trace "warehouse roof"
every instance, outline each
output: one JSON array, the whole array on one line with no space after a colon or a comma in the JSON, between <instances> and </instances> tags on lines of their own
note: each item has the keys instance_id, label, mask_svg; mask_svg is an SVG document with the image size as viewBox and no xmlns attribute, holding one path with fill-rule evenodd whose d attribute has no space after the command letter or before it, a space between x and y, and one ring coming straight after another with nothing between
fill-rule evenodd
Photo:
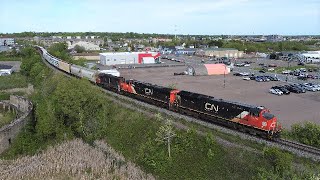
<instances>
[{"instance_id":1,"label":"warehouse roof","mask_svg":"<svg viewBox=\"0 0 320 180\"><path fill-rule=\"evenodd\" d=\"M0 69L12 69L13 66L0 64Z\"/></svg>"}]
</instances>

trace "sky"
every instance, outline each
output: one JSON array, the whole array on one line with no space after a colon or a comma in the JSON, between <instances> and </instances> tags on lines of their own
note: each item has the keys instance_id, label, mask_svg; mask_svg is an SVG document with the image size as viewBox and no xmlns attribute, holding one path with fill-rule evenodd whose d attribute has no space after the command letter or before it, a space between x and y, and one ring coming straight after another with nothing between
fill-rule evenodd
<instances>
[{"instance_id":1,"label":"sky","mask_svg":"<svg viewBox=\"0 0 320 180\"><path fill-rule=\"evenodd\" d=\"M46 0L6 0L1 2L0 21L0 33L6 33L30 31L41 32L125 32L175 34L208 35L266 35L270 34L291 35L320 35L320 0L206 0L162 0L160 1L150 0Z\"/></svg>"}]
</instances>

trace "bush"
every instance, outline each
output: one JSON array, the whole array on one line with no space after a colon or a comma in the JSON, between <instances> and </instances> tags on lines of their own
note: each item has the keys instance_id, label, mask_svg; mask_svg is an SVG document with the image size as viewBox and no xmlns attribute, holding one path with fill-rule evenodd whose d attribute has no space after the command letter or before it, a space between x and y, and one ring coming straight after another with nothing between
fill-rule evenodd
<instances>
[{"instance_id":1,"label":"bush","mask_svg":"<svg viewBox=\"0 0 320 180\"><path fill-rule=\"evenodd\" d=\"M264 149L264 156L271 164L274 170L274 173L277 173L281 175L282 177L286 172L290 172L293 159L292 155L285 152L283 152L276 148L272 147L270 148L268 147Z\"/></svg>"},{"instance_id":2,"label":"bush","mask_svg":"<svg viewBox=\"0 0 320 180\"><path fill-rule=\"evenodd\" d=\"M311 122L307 122L303 124L295 124L293 125L290 133L289 134L293 139L297 140L302 143L320 148L320 125Z\"/></svg>"}]
</instances>

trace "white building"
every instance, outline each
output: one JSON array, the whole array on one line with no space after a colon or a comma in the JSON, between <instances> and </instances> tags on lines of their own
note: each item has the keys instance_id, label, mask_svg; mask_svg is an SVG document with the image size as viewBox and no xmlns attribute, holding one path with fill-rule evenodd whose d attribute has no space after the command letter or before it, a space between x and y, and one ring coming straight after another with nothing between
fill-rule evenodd
<instances>
[{"instance_id":1,"label":"white building","mask_svg":"<svg viewBox=\"0 0 320 180\"><path fill-rule=\"evenodd\" d=\"M308 51L307 53L303 53L300 55L301 59L307 63L319 63L320 61L320 51Z\"/></svg>"},{"instance_id":2,"label":"white building","mask_svg":"<svg viewBox=\"0 0 320 180\"><path fill-rule=\"evenodd\" d=\"M5 46L14 45L14 38L0 38L0 46Z\"/></svg>"},{"instance_id":3,"label":"white building","mask_svg":"<svg viewBox=\"0 0 320 180\"><path fill-rule=\"evenodd\" d=\"M160 53L156 52L120 52L116 53L100 53L100 64L104 65L108 65L127 64L154 64L160 57Z\"/></svg>"},{"instance_id":4,"label":"white building","mask_svg":"<svg viewBox=\"0 0 320 180\"><path fill-rule=\"evenodd\" d=\"M69 41L67 41L68 47L68 49L72 49L77 45L84 47L86 51L93 51L100 50L100 47L99 46L94 44L90 42L81 41L70 44L72 43Z\"/></svg>"}]
</instances>

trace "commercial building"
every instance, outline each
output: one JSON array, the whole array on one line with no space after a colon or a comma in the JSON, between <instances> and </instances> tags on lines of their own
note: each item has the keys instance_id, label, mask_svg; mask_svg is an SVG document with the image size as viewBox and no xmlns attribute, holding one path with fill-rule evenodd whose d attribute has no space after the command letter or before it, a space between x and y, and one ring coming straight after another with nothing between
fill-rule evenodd
<instances>
[{"instance_id":1,"label":"commercial building","mask_svg":"<svg viewBox=\"0 0 320 180\"><path fill-rule=\"evenodd\" d=\"M175 51L175 54L181 55L180 54L190 55L194 55L197 50L196 48L186 48L184 49L179 49Z\"/></svg>"},{"instance_id":2,"label":"commercial building","mask_svg":"<svg viewBox=\"0 0 320 180\"><path fill-rule=\"evenodd\" d=\"M239 58L243 57L243 51L238 51L237 49L231 48L209 48L207 49L201 49L196 51L195 54L199 56L213 57L216 58L222 57L233 58Z\"/></svg>"},{"instance_id":3,"label":"commercial building","mask_svg":"<svg viewBox=\"0 0 320 180\"><path fill-rule=\"evenodd\" d=\"M188 66L186 71L188 75L196 76L213 75L218 75L229 74L230 72L230 67L224 64L202 64L198 65L192 65Z\"/></svg>"},{"instance_id":4,"label":"commercial building","mask_svg":"<svg viewBox=\"0 0 320 180\"><path fill-rule=\"evenodd\" d=\"M100 53L100 64L104 65L108 65L127 64L149 64L156 63L156 61L158 61L160 57L160 53L156 52L121 52L115 53L117 52L113 53Z\"/></svg>"},{"instance_id":5,"label":"commercial building","mask_svg":"<svg viewBox=\"0 0 320 180\"><path fill-rule=\"evenodd\" d=\"M0 38L0 46L9 46L14 45L14 38Z\"/></svg>"},{"instance_id":6,"label":"commercial building","mask_svg":"<svg viewBox=\"0 0 320 180\"><path fill-rule=\"evenodd\" d=\"M310 51L306 53L302 53L300 56L301 57L300 59L305 62L308 63L320 63L320 51Z\"/></svg>"}]
</instances>

